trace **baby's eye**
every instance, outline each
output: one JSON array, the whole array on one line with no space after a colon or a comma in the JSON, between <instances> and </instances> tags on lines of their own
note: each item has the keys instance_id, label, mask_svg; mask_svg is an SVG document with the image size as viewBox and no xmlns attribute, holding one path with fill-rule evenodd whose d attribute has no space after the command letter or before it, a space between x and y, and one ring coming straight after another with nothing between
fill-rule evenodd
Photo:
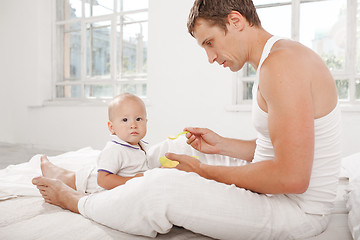
<instances>
[{"instance_id":1,"label":"baby's eye","mask_svg":"<svg viewBox=\"0 0 360 240\"><path fill-rule=\"evenodd\" d=\"M139 117L135 119L137 120L135 121L141 121L143 119Z\"/></svg>"},{"instance_id":2,"label":"baby's eye","mask_svg":"<svg viewBox=\"0 0 360 240\"><path fill-rule=\"evenodd\" d=\"M122 120L123 122L127 122L129 120L127 118L123 118Z\"/></svg>"}]
</instances>

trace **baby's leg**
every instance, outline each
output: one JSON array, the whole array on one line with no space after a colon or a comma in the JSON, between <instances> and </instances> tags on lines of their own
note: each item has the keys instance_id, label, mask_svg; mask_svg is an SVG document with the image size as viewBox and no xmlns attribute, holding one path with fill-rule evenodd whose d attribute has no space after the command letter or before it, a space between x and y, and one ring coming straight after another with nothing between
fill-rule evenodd
<instances>
[{"instance_id":1,"label":"baby's leg","mask_svg":"<svg viewBox=\"0 0 360 240\"><path fill-rule=\"evenodd\" d=\"M84 194L78 192L73 189L60 180L58 179L53 179L41 176L33 179L32 181L34 185L36 185L40 192L46 202L69 210L76 213L79 213L78 208L78 202L80 198L84 196Z\"/></svg>"},{"instance_id":2,"label":"baby's leg","mask_svg":"<svg viewBox=\"0 0 360 240\"><path fill-rule=\"evenodd\" d=\"M56 179L60 180L61 181L73 189L76 190L75 179L75 172L59 167L50 162L46 156L42 156L41 159L41 167L42 175L47 178Z\"/></svg>"},{"instance_id":3,"label":"baby's leg","mask_svg":"<svg viewBox=\"0 0 360 240\"><path fill-rule=\"evenodd\" d=\"M77 206L79 199L86 194L76 191L76 173L72 171L59 167L50 162L46 156L41 156L41 169L43 176L34 178L31 182L36 185L45 201L46 202L64 208L79 214Z\"/></svg>"}]
</instances>

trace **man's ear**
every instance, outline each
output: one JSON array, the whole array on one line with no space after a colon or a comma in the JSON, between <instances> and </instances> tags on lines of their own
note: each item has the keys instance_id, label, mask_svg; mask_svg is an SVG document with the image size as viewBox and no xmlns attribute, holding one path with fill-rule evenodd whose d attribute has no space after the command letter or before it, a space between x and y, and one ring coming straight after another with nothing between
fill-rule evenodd
<instances>
[{"instance_id":1,"label":"man's ear","mask_svg":"<svg viewBox=\"0 0 360 240\"><path fill-rule=\"evenodd\" d=\"M115 134L115 132L113 128L113 125L111 121L108 121L108 127L109 131L113 134Z\"/></svg>"},{"instance_id":2,"label":"man's ear","mask_svg":"<svg viewBox=\"0 0 360 240\"><path fill-rule=\"evenodd\" d=\"M245 26L246 20L238 11L232 11L228 14L227 19L229 26L229 28L234 28L236 30L241 31L243 30Z\"/></svg>"}]
</instances>

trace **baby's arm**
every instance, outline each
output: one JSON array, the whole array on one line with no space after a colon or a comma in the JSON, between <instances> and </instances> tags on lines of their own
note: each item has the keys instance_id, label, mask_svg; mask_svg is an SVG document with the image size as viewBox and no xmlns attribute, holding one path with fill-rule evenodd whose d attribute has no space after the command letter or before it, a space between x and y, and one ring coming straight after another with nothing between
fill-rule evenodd
<instances>
[{"instance_id":1,"label":"baby's arm","mask_svg":"<svg viewBox=\"0 0 360 240\"><path fill-rule=\"evenodd\" d=\"M131 177L123 177L118 175L103 171L99 170L101 171L98 171L97 180L98 185L103 188L109 190L114 188L120 185L124 184L129 180L135 177L139 177L143 176L143 173L136 174L135 176Z\"/></svg>"}]
</instances>

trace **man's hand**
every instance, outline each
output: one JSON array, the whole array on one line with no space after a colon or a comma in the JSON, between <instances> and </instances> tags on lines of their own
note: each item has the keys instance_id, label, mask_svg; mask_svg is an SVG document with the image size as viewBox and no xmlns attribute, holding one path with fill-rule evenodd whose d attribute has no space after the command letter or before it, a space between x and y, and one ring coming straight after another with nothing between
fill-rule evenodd
<instances>
[{"instance_id":1,"label":"man's hand","mask_svg":"<svg viewBox=\"0 0 360 240\"><path fill-rule=\"evenodd\" d=\"M223 139L221 136L210 130L205 128L195 128L189 127L184 129L184 131L190 132L186 134L187 139L188 137L187 143L193 147L195 149L203 153L210 154L219 154L221 149L220 150L220 145Z\"/></svg>"}]
</instances>

